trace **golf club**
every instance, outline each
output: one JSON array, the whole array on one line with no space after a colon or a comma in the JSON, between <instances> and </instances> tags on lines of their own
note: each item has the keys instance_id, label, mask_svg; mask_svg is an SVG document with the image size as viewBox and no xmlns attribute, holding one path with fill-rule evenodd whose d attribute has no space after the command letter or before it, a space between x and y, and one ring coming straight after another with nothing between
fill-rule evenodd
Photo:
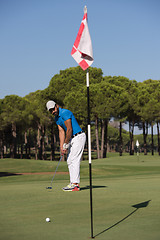
<instances>
[{"instance_id":1,"label":"golf club","mask_svg":"<svg viewBox=\"0 0 160 240\"><path fill-rule=\"evenodd\" d=\"M57 166L55 171L51 182L51 186L45 188L48 189L52 189L52 183L54 179L56 173L59 165L62 159L63 155L61 155L60 159Z\"/></svg>"}]
</instances>

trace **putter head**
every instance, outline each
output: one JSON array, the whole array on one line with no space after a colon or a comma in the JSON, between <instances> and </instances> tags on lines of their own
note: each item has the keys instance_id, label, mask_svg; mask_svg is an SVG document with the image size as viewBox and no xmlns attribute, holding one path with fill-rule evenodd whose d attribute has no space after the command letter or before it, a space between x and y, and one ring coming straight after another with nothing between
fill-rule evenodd
<instances>
[{"instance_id":1,"label":"putter head","mask_svg":"<svg viewBox=\"0 0 160 240\"><path fill-rule=\"evenodd\" d=\"M46 189L52 189L52 187L46 187Z\"/></svg>"}]
</instances>

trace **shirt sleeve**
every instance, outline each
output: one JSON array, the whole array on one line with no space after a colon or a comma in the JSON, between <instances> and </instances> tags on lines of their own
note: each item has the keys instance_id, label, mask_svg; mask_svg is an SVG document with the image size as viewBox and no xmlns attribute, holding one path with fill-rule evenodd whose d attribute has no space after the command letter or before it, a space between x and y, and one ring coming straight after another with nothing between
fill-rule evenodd
<instances>
[{"instance_id":1,"label":"shirt sleeve","mask_svg":"<svg viewBox=\"0 0 160 240\"><path fill-rule=\"evenodd\" d=\"M63 111L63 116L62 117L64 121L65 121L72 118L72 114L69 110L64 112Z\"/></svg>"}]
</instances>

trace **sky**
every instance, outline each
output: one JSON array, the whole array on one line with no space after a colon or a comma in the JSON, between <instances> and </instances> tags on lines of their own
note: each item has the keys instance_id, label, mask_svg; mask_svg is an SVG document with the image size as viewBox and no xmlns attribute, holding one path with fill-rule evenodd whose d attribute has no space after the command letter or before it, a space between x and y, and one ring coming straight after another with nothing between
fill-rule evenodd
<instances>
[{"instance_id":1,"label":"sky","mask_svg":"<svg viewBox=\"0 0 160 240\"><path fill-rule=\"evenodd\" d=\"M83 15L84 6L86 5L88 9L88 24L93 46L94 62L91 67L101 68L104 76L124 76L132 80L134 79L139 82L149 79L160 80L160 0L154 0L76 0L10 0L0 0L0 99L2 99L7 95L15 94L22 97L32 92L45 89L49 84L51 78L61 70L72 67L76 67L78 65L71 56L72 47L78 32Z\"/></svg>"}]
</instances>

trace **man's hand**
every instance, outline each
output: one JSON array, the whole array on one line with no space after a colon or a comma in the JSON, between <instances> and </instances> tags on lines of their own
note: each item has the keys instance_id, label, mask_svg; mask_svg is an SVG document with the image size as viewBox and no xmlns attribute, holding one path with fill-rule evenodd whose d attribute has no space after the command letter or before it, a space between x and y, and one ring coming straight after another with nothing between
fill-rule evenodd
<instances>
[{"instance_id":1,"label":"man's hand","mask_svg":"<svg viewBox=\"0 0 160 240\"><path fill-rule=\"evenodd\" d=\"M62 150L64 149L61 149L61 153L62 155L67 154L68 150L69 149Z\"/></svg>"},{"instance_id":2,"label":"man's hand","mask_svg":"<svg viewBox=\"0 0 160 240\"><path fill-rule=\"evenodd\" d=\"M62 154L66 154L68 150L69 146L69 142L68 145L66 142L65 144L64 142L63 147L61 150Z\"/></svg>"}]
</instances>

